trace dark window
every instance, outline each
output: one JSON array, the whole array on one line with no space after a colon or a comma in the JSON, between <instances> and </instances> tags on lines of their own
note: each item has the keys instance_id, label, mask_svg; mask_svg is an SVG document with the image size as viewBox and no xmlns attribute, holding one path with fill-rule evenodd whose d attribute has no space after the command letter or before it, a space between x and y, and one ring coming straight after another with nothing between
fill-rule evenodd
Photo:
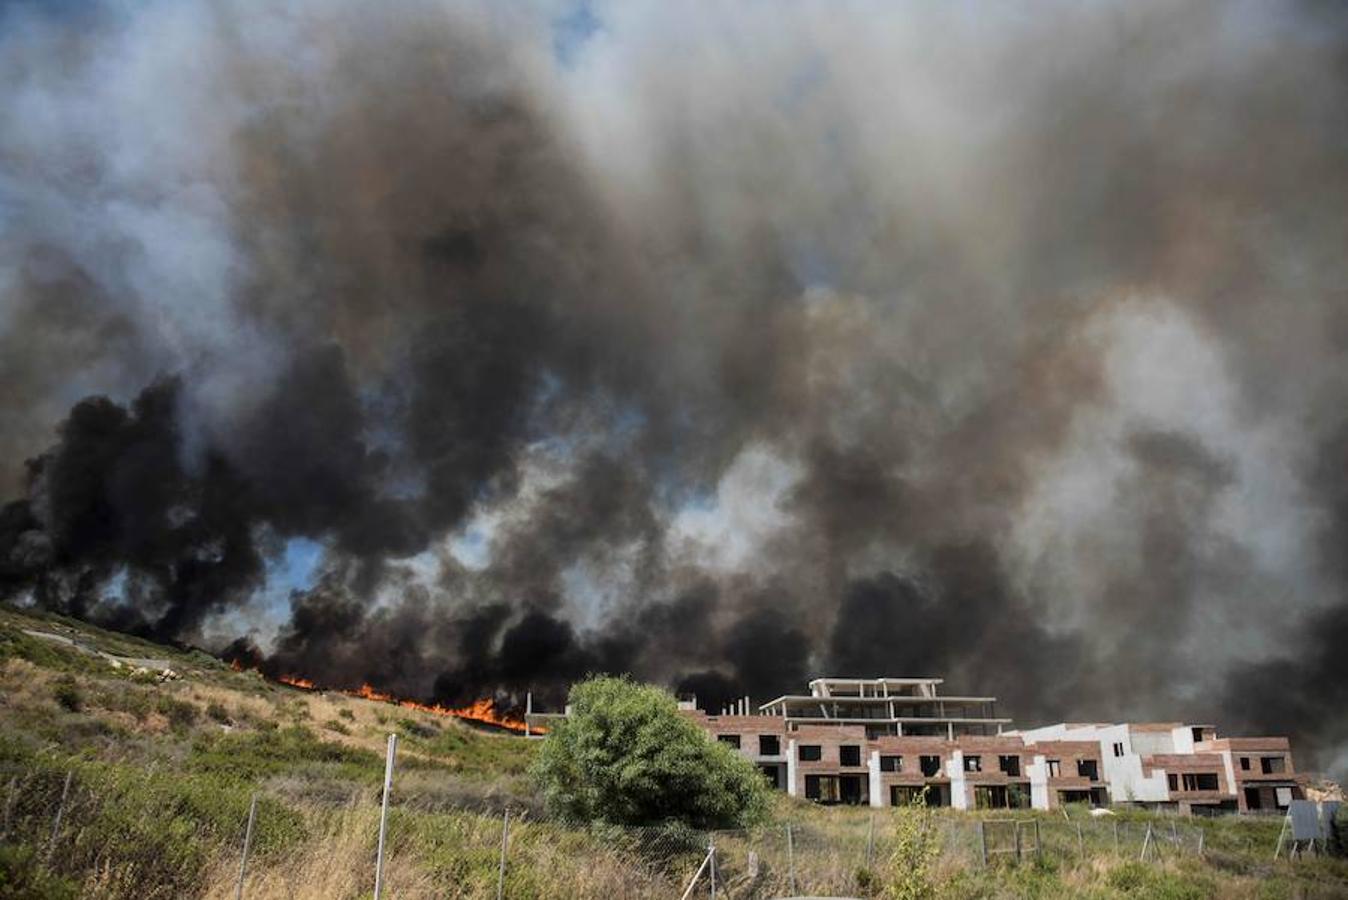
<instances>
[{"instance_id":1,"label":"dark window","mask_svg":"<svg viewBox=\"0 0 1348 900\"><path fill-rule=\"evenodd\" d=\"M1007 788L1003 786L977 786L974 790L975 809L1000 809L1010 806Z\"/></svg>"},{"instance_id":2,"label":"dark window","mask_svg":"<svg viewBox=\"0 0 1348 900\"><path fill-rule=\"evenodd\" d=\"M1078 760L1077 767L1079 777L1083 777L1093 781L1098 779L1098 767L1095 760Z\"/></svg>"},{"instance_id":3,"label":"dark window","mask_svg":"<svg viewBox=\"0 0 1348 900\"><path fill-rule=\"evenodd\" d=\"M774 735L759 735L759 751L760 755L779 755L781 752L779 736Z\"/></svg>"},{"instance_id":4,"label":"dark window","mask_svg":"<svg viewBox=\"0 0 1348 900\"><path fill-rule=\"evenodd\" d=\"M999 758L999 767L1001 772L1010 776L1020 776L1020 758L1016 755L1001 755Z\"/></svg>"},{"instance_id":5,"label":"dark window","mask_svg":"<svg viewBox=\"0 0 1348 900\"><path fill-rule=\"evenodd\" d=\"M981 772L981 757L976 755L964 756L964 771L969 772Z\"/></svg>"},{"instance_id":6,"label":"dark window","mask_svg":"<svg viewBox=\"0 0 1348 900\"><path fill-rule=\"evenodd\" d=\"M892 755L882 755L880 758L880 769L884 772L902 772L902 756Z\"/></svg>"},{"instance_id":7,"label":"dark window","mask_svg":"<svg viewBox=\"0 0 1348 900\"><path fill-rule=\"evenodd\" d=\"M1263 774L1279 774L1285 772L1285 761L1283 757L1279 756L1273 757L1261 757L1261 770Z\"/></svg>"},{"instance_id":8,"label":"dark window","mask_svg":"<svg viewBox=\"0 0 1348 900\"><path fill-rule=\"evenodd\" d=\"M844 745L839 747L839 761L841 766L859 766L861 763L860 746L856 745Z\"/></svg>"},{"instance_id":9,"label":"dark window","mask_svg":"<svg viewBox=\"0 0 1348 900\"><path fill-rule=\"evenodd\" d=\"M780 764L770 764L766 765L760 765L760 770L771 788L777 790L781 788L779 774Z\"/></svg>"},{"instance_id":10,"label":"dark window","mask_svg":"<svg viewBox=\"0 0 1348 900\"><path fill-rule=\"evenodd\" d=\"M1249 757L1240 757L1240 765L1242 770L1246 771L1250 770L1251 766Z\"/></svg>"},{"instance_id":11,"label":"dark window","mask_svg":"<svg viewBox=\"0 0 1348 900\"><path fill-rule=\"evenodd\" d=\"M924 777L933 777L937 775L940 769L940 757L935 755L920 755L920 769Z\"/></svg>"},{"instance_id":12,"label":"dark window","mask_svg":"<svg viewBox=\"0 0 1348 900\"><path fill-rule=\"evenodd\" d=\"M805 794L807 799L813 800L823 803L837 803L840 799L839 780L837 776L807 775L805 781Z\"/></svg>"},{"instance_id":13,"label":"dark window","mask_svg":"<svg viewBox=\"0 0 1348 900\"><path fill-rule=\"evenodd\" d=\"M1167 779L1168 789L1173 792L1178 790L1178 776L1175 774L1168 774Z\"/></svg>"},{"instance_id":14,"label":"dark window","mask_svg":"<svg viewBox=\"0 0 1348 900\"><path fill-rule=\"evenodd\" d=\"M1183 790L1188 791L1218 791L1218 776L1214 773L1185 773L1183 777Z\"/></svg>"},{"instance_id":15,"label":"dark window","mask_svg":"<svg viewBox=\"0 0 1348 900\"><path fill-rule=\"evenodd\" d=\"M729 734L717 735L717 740L727 744L738 749L741 745L741 738L739 735Z\"/></svg>"},{"instance_id":16,"label":"dark window","mask_svg":"<svg viewBox=\"0 0 1348 900\"><path fill-rule=\"evenodd\" d=\"M1060 772L1061 766L1060 760L1052 759L1047 761L1048 775L1051 778L1055 778L1060 777L1061 771Z\"/></svg>"},{"instance_id":17,"label":"dark window","mask_svg":"<svg viewBox=\"0 0 1348 900\"><path fill-rule=\"evenodd\" d=\"M822 759L821 745L801 745L799 748L799 761L818 761Z\"/></svg>"},{"instance_id":18,"label":"dark window","mask_svg":"<svg viewBox=\"0 0 1348 900\"><path fill-rule=\"evenodd\" d=\"M1113 742L1113 755L1116 757L1120 757L1124 756L1124 744L1121 742Z\"/></svg>"},{"instance_id":19,"label":"dark window","mask_svg":"<svg viewBox=\"0 0 1348 900\"><path fill-rule=\"evenodd\" d=\"M1200 742L1204 740L1204 733L1202 727L1192 727L1193 740L1196 742Z\"/></svg>"}]
</instances>

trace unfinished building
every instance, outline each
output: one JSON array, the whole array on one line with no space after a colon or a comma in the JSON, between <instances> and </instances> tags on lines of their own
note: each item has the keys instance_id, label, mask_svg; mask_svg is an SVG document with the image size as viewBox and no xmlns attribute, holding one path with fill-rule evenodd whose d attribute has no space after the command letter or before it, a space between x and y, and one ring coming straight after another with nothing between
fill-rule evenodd
<instances>
[{"instance_id":1,"label":"unfinished building","mask_svg":"<svg viewBox=\"0 0 1348 900\"><path fill-rule=\"evenodd\" d=\"M1179 724L1062 724L1012 731L1010 719L997 717L995 697L940 696L940 678L820 678L809 683L809 694L780 696L751 711L747 699L714 716L687 702L681 706L712 738L727 743L754 762L777 790L817 802L879 806L906 804L921 796L927 804L959 808L1056 808L1066 803L1133 804L1185 813L1278 811L1303 796L1304 778L1295 772L1288 740L1281 737L1219 738L1213 726Z\"/></svg>"}]
</instances>

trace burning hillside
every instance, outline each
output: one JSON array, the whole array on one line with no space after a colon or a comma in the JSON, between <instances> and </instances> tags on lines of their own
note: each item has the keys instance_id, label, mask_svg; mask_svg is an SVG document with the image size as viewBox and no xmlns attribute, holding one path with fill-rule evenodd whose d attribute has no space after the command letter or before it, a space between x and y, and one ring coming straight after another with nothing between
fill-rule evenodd
<instances>
[{"instance_id":1,"label":"burning hillside","mask_svg":"<svg viewBox=\"0 0 1348 900\"><path fill-rule=\"evenodd\" d=\"M548 729L538 726L529 726L522 715L514 710L498 708L496 701L490 698L483 698L463 707L453 708L437 704L429 704L399 697L376 689L367 683L354 690L325 688L310 679L291 674L283 674L269 680L308 692L334 692L357 698L386 703L438 716L459 719L519 734L545 734ZM258 669L246 667L237 660L233 660L230 667L237 672L254 672L263 677L269 677Z\"/></svg>"}]
</instances>

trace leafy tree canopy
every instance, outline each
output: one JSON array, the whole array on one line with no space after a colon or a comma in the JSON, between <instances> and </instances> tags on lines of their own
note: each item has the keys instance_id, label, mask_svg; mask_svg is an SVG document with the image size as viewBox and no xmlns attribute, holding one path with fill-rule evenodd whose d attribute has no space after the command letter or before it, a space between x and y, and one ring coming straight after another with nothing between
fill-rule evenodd
<instances>
[{"instance_id":1,"label":"leafy tree canopy","mask_svg":"<svg viewBox=\"0 0 1348 900\"><path fill-rule=\"evenodd\" d=\"M573 819L621 825L644 825L679 822L695 828L745 827L765 817L769 799L765 779L753 764L727 745L713 740L678 710L675 698L664 689L616 677L600 676L573 685L569 696L570 716L551 729L533 766L532 775L550 810Z\"/></svg>"}]
</instances>

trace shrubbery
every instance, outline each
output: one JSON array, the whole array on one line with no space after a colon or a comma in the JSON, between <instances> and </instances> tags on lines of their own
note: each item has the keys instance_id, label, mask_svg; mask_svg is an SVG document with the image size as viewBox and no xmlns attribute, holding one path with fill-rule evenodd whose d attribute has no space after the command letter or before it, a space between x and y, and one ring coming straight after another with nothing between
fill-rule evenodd
<instances>
[{"instance_id":1,"label":"shrubbery","mask_svg":"<svg viewBox=\"0 0 1348 900\"><path fill-rule=\"evenodd\" d=\"M636 684L624 678L594 677L573 686L569 699L572 714L552 727L530 771L551 812L582 821L634 826L678 821L694 828L735 828L754 824L766 816L769 789L756 767L725 744L708 740L700 728L679 713L674 697L660 688Z\"/></svg>"},{"instance_id":2,"label":"shrubbery","mask_svg":"<svg viewBox=\"0 0 1348 900\"><path fill-rule=\"evenodd\" d=\"M70 712L79 712L83 705L83 697L73 677L67 675L57 681L53 691L54 698L61 707Z\"/></svg>"},{"instance_id":3,"label":"shrubbery","mask_svg":"<svg viewBox=\"0 0 1348 900\"><path fill-rule=\"evenodd\" d=\"M10 845L0 845L0 900L75 900L79 895L78 887L72 881L44 872L36 855L30 848Z\"/></svg>"}]
</instances>

